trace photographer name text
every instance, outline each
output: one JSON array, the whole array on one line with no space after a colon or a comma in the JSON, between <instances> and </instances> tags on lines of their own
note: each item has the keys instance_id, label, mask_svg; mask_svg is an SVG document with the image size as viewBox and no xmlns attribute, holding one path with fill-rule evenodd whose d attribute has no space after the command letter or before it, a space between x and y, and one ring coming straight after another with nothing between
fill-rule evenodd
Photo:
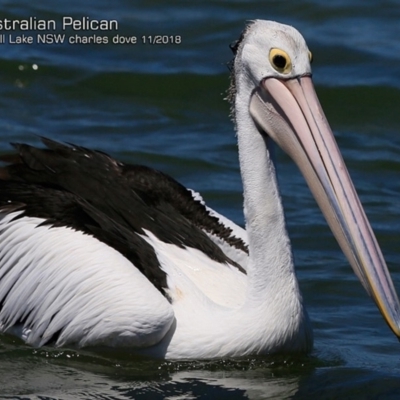
<instances>
[{"instance_id":1,"label":"photographer name text","mask_svg":"<svg viewBox=\"0 0 400 400\"><path fill-rule=\"evenodd\" d=\"M122 44L135 45L139 43L144 44L160 45L171 44L180 44L182 40L180 35L144 35L140 36L132 35L122 35L118 33L119 25L117 20L93 19L86 17L74 18L69 16L65 16L58 21L51 19L47 20L30 17L26 19L15 20L7 19L0 19L0 44L15 44L19 45L42 44L106 44L110 43L115 44Z\"/></svg>"}]
</instances>

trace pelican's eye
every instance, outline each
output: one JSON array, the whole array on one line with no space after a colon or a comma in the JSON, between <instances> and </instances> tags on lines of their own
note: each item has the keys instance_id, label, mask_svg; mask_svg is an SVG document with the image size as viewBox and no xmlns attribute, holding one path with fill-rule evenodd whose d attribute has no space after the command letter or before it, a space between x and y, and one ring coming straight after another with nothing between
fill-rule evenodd
<instances>
[{"instance_id":1,"label":"pelican's eye","mask_svg":"<svg viewBox=\"0 0 400 400\"><path fill-rule=\"evenodd\" d=\"M291 60L288 54L284 51L280 49L274 48L272 50L271 48L269 55L269 59L272 65L277 71L281 73L286 74L290 73L292 69L292 65Z\"/></svg>"},{"instance_id":2,"label":"pelican's eye","mask_svg":"<svg viewBox=\"0 0 400 400\"><path fill-rule=\"evenodd\" d=\"M313 55L311 51L308 51L308 54L310 65L313 61Z\"/></svg>"}]
</instances>

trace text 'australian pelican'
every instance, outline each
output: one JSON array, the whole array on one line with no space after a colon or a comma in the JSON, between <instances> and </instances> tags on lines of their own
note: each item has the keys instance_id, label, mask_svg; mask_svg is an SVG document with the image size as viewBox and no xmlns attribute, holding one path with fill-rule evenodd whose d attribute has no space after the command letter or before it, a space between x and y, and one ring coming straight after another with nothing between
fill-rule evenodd
<instances>
[{"instance_id":1,"label":"text 'australian pelican'","mask_svg":"<svg viewBox=\"0 0 400 400\"><path fill-rule=\"evenodd\" d=\"M245 230L208 208L198 194L185 188L167 175L147 167L123 164L100 152L43 139L46 148L40 149L22 144L15 144L18 153L2 157L7 164L0 170L0 331L17 335L32 346L110 346L129 347L142 354L168 358L205 358L230 357L281 352L306 352L312 348L312 332L297 281L271 151L272 144L277 143L298 165L341 247L363 286L373 299L393 332L400 337L399 301L383 257L313 88L310 67L311 55L303 38L294 28L273 22L257 20L248 25L238 42L232 48L235 54L230 94L238 137L240 165L244 190Z\"/></svg>"}]
</instances>

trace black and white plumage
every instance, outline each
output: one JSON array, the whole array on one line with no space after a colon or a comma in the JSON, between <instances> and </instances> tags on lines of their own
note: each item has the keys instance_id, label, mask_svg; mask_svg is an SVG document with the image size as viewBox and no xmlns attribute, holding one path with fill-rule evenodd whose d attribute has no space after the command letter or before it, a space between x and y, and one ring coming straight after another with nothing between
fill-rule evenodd
<instances>
[{"instance_id":1,"label":"black and white plumage","mask_svg":"<svg viewBox=\"0 0 400 400\"><path fill-rule=\"evenodd\" d=\"M23 338L33 345L42 345L52 342L63 345L66 336L71 335L65 328L73 317L79 333L72 334L72 341L82 346L86 339L92 344L114 343L109 332L99 325L103 333L93 332L97 339L74 337L93 328L95 320L84 307L65 309L65 304L75 297L80 302L79 294L72 295L76 281L70 280L71 287L64 285L66 276L72 272L67 269L63 272L56 262L69 263L68 256L79 257L83 270L75 277L82 280L82 290L90 290L91 278L85 277L85 272L92 276L91 264L96 266L106 285L111 277L119 273L113 270L113 263L127 265L136 275L129 277L143 290L158 290L164 298L156 296L161 302L170 301L166 273L162 268L154 247L145 239L147 230L165 243L184 249L188 247L198 250L217 263L229 264L241 274L245 274L243 267L225 254L211 238L230 247L233 258L244 261L248 253L247 245L242 239L234 236L232 229L224 225L207 209L199 195L185 188L167 175L147 167L120 163L103 153L76 146L67 146L42 137L47 149L39 149L26 145L15 145L18 151L17 155L2 157L10 164L0 171L0 208L2 215L3 254L11 255L10 246L19 259L25 252L31 257L47 255L53 259L52 265L47 265L48 259L31 261L28 265L27 260L3 259L1 266L0 318L4 330L23 329ZM26 279L35 291L43 291L55 308L49 310L45 320L40 319L41 330L36 328L37 313L36 304L31 302L30 310L28 297L21 297L20 289L31 296L24 286ZM98 289L93 294L93 302L104 295L108 288ZM149 305L159 309L160 324L164 324L162 316L165 310L158 304ZM42 268L44 274L51 274L51 281L36 273ZM103 259L108 252L110 259L106 268ZM131 289L137 303L137 289L134 285ZM81 319L86 319L90 326L83 327ZM114 290L124 286L116 280ZM54 280L55 274L60 280L57 286ZM98 312L97 305L93 303L93 312ZM106 316L101 311L99 323ZM123 346L124 338L116 341ZM46 291L52 285L52 295ZM239 232L240 227L230 225ZM50 250L49 239L54 242ZM120 328L116 323L117 337ZM121 306L126 301L122 295ZM23 277L28 276L36 275L33 279ZM36 248L38 237L41 243ZM39 287L35 288L35 278ZM65 343L71 342L71 337Z\"/></svg>"},{"instance_id":2,"label":"black and white plumage","mask_svg":"<svg viewBox=\"0 0 400 400\"><path fill-rule=\"evenodd\" d=\"M309 351L312 345L312 333L297 282L270 148L273 140L287 152L299 166L351 265L396 335L400 335L399 302L377 242L370 227L312 87L309 51L301 35L293 28L268 21L256 21L250 24L234 48L236 55L233 67L234 84L231 90L239 144L239 154L244 190L246 231L207 207L199 194L185 188L167 175L146 167L123 164L100 152L43 139L44 150L16 143L17 154L4 157L7 165L0 169L0 331L15 334L34 346L53 344L57 346L127 346L142 354L171 358L209 358L289 351Z\"/></svg>"}]
</instances>

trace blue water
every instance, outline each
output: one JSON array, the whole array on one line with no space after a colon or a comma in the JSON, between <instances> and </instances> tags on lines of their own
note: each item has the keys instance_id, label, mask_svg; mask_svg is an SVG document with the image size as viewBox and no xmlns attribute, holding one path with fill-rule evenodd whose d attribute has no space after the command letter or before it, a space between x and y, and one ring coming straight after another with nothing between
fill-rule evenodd
<instances>
[{"instance_id":1,"label":"blue water","mask_svg":"<svg viewBox=\"0 0 400 400\"><path fill-rule=\"evenodd\" d=\"M313 70L316 89L391 271L396 287L400 290L400 156L400 1L268 1L139 2L73 1L62 3L42 1L35 5L23 0L0 2L0 19L23 19L32 16L59 21L65 16L116 19L119 24L118 32L108 32L107 36L180 35L182 43L172 45L74 45L0 44L0 152L12 151L9 142L26 141L39 144L36 134L103 150L124 161L142 163L161 169L203 194L208 204L242 225L242 194L235 138L228 105L223 99L230 80L226 64L232 58L228 44L238 38L246 20L255 18L270 19L294 25L303 33L314 56ZM211 362L159 362L135 359L118 354L95 354L88 351L32 349L3 334L0 338L0 398L59 399L83 398L132 399L222 398L231 399L338 399L394 399L400 397L400 345L355 277L330 232L299 172L284 154L277 152L279 176L300 284L314 328L315 348L310 356L292 356ZM93 32L80 32L89 37Z\"/></svg>"}]
</instances>

